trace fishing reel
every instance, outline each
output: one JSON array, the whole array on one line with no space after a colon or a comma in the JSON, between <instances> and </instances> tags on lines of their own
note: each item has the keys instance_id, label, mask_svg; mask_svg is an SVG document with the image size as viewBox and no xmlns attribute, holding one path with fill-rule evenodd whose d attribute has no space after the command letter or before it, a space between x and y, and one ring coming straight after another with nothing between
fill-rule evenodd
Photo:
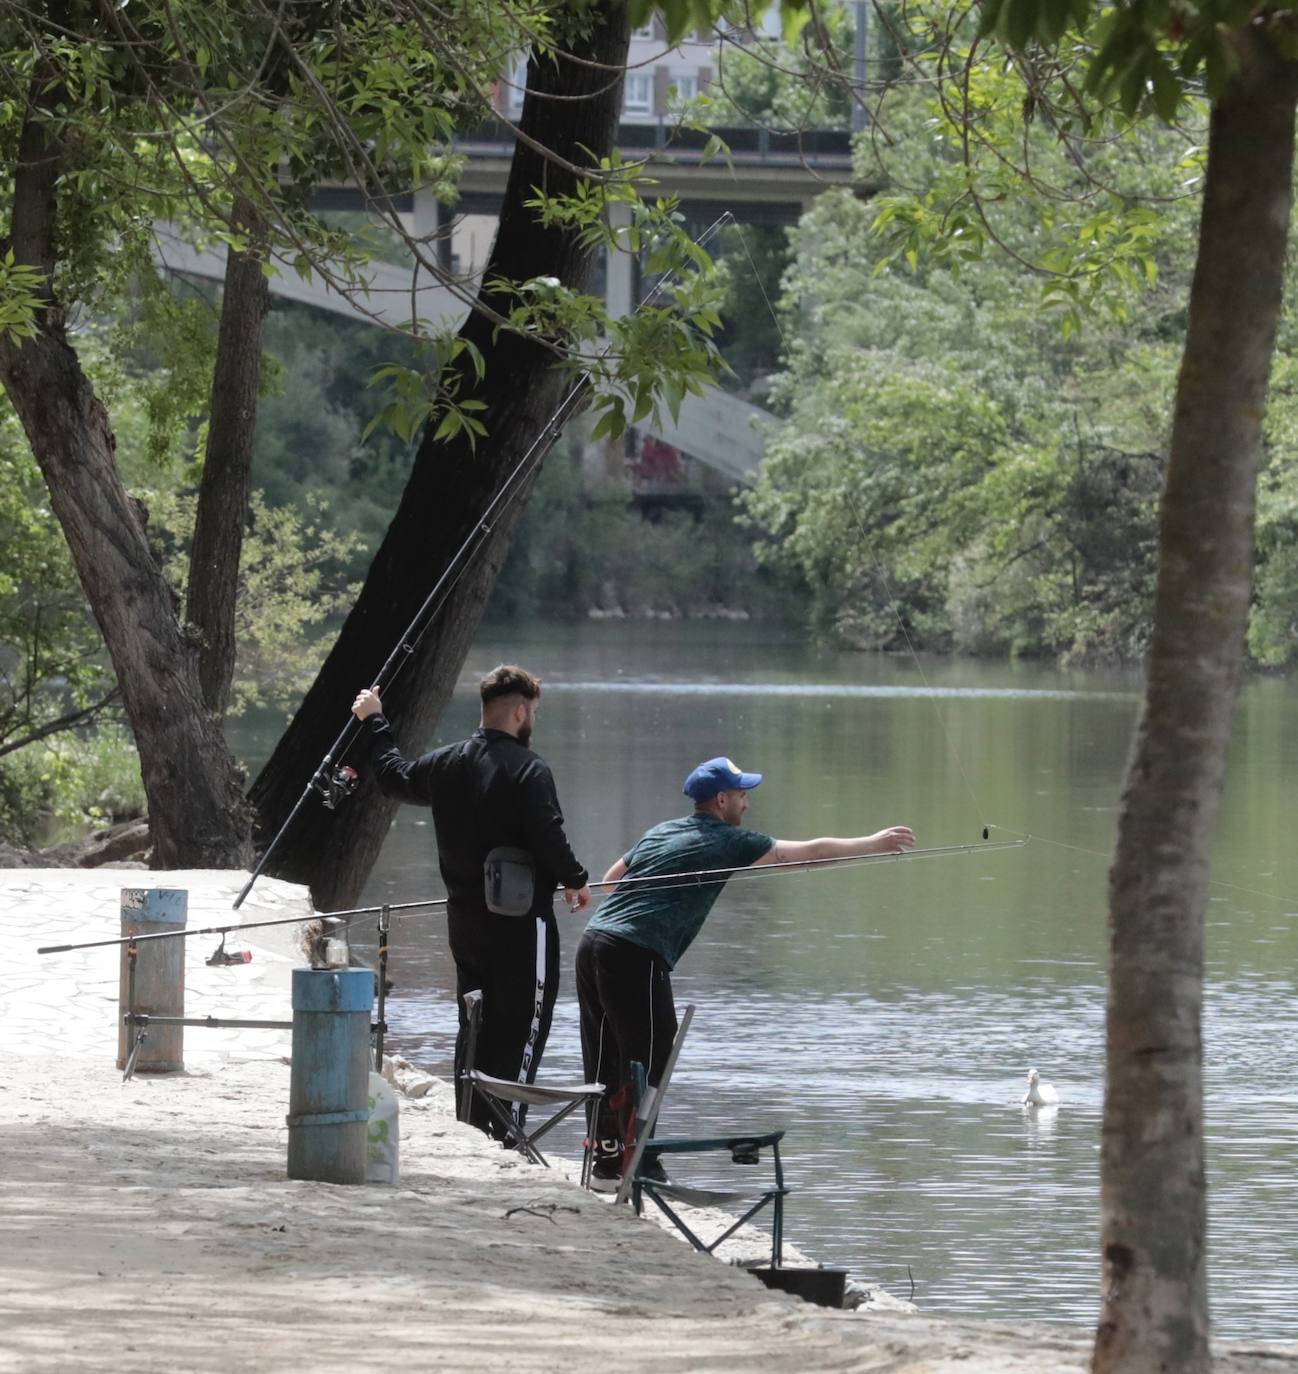
<instances>
[{"instance_id":1,"label":"fishing reel","mask_svg":"<svg viewBox=\"0 0 1298 1374\"><path fill-rule=\"evenodd\" d=\"M356 791L360 779L358 771L348 765L339 765L330 774L320 770L312 780L312 787L319 793L326 809L334 810L349 796Z\"/></svg>"},{"instance_id":2,"label":"fishing reel","mask_svg":"<svg viewBox=\"0 0 1298 1374\"><path fill-rule=\"evenodd\" d=\"M225 967L233 965L240 965L252 961L252 951L244 949L227 950L225 945L226 934L222 933L218 947L205 961L208 966L215 967Z\"/></svg>"}]
</instances>

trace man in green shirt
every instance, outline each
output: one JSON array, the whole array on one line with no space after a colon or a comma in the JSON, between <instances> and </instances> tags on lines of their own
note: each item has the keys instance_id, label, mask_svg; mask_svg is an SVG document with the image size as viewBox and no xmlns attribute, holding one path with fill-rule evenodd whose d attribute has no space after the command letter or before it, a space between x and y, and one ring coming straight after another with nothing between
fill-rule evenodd
<instances>
[{"instance_id":1,"label":"man in green shirt","mask_svg":"<svg viewBox=\"0 0 1298 1374\"><path fill-rule=\"evenodd\" d=\"M740 826L748 805L747 793L762 781L762 774L742 772L729 758L719 757L698 765L687 778L682 791L695 803L692 814L654 826L604 874L606 884L629 878L603 902L582 936L575 959L585 1077L610 1085L597 1116L594 1186L615 1187L621 1173L623 1147L635 1104L631 1101L630 1064L637 1061L646 1067L650 1085L657 1085L677 1028L670 973L699 932L731 871L750 867L901 851L914 847L914 835L907 826L893 826L868 836L785 841ZM685 875L717 872L711 878L682 882ZM658 1162L649 1159L641 1168L660 1173Z\"/></svg>"}]
</instances>

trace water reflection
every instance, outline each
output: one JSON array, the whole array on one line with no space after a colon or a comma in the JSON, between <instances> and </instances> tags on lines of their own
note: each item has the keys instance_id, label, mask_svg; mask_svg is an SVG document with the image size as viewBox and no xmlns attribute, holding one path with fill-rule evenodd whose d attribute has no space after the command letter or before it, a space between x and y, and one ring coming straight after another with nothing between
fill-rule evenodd
<instances>
[{"instance_id":1,"label":"water reflection","mask_svg":"<svg viewBox=\"0 0 1298 1374\"><path fill-rule=\"evenodd\" d=\"M1105 880L1138 687L1131 677L984 665L814 654L738 626L602 626L481 640L438 738L463 735L476 720L472 681L501 658L519 659L547 680L535 744L553 766L576 849L599 872L650 824L685 809L680 780L697 760L723 753L767 775L748 816L753 827L788 838L911 823L923 845L976 843L984 826L1035 837L1025 849L732 883L678 973L678 998L699 1008L671 1093L664 1127L695 1132L774 1125L787 1128L790 1234L815 1256L909 1292L929 1310L1091 1324L1097 1312L1098 1153L1103 1070ZM1298 1338L1298 1205L1290 1178L1298 1141L1298 1007L1292 971L1298 961L1298 853L1289 835L1298 771L1298 697L1280 682L1252 684L1241 703L1208 914L1208 980L1205 1016L1212 1309L1219 1335ZM452 971L441 921L426 916L394 924L392 1042L399 1051L446 1073L455 1026ZM428 818L409 807L400 812L365 897L374 902L438 895ZM582 922L560 915L566 972L546 1066L558 1076L578 1071L577 1016L568 972ZM1021 1100L1030 1064L1059 1087L1061 1106L1025 1114Z\"/></svg>"}]
</instances>

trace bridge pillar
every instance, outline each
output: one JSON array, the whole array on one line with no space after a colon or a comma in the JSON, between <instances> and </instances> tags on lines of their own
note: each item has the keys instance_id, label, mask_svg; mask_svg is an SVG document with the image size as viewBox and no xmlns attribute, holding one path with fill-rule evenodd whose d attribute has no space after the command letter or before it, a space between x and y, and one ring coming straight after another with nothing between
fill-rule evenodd
<instances>
[{"instance_id":1,"label":"bridge pillar","mask_svg":"<svg viewBox=\"0 0 1298 1374\"><path fill-rule=\"evenodd\" d=\"M413 236L425 245L425 251L436 260L442 268L449 272L452 260L452 247L449 229L439 236L442 225L441 207L433 191L425 186L415 190L413 200Z\"/></svg>"},{"instance_id":2,"label":"bridge pillar","mask_svg":"<svg viewBox=\"0 0 1298 1374\"><path fill-rule=\"evenodd\" d=\"M625 245L625 235L622 231L630 225L631 211L629 205L614 203L608 207L609 224L617 231L618 250L607 253L605 280L605 306L611 318L620 318L632 313L636 307L636 276L637 262L634 254Z\"/></svg>"}]
</instances>

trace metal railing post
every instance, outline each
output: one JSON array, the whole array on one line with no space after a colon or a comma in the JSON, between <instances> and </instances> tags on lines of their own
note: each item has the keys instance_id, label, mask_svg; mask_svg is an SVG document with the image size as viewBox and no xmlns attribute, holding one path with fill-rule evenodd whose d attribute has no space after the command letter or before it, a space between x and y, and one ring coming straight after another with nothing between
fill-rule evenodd
<instances>
[{"instance_id":1,"label":"metal railing post","mask_svg":"<svg viewBox=\"0 0 1298 1374\"><path fill-rule=\"evenodd\" d=\"M183 1026L176 1024L159 1027L137 1044L137 1025L132 1018L137 1014L184 1017L184 939L145 940L123 947L120 962L119 987L119 1028L116 1067L123 1071L130 1060L133 1073L183 1072ZM185 930L187 919L187 890L158 888L120 890L121 933L123 937Z\"/></svg>"}]
</instances>

